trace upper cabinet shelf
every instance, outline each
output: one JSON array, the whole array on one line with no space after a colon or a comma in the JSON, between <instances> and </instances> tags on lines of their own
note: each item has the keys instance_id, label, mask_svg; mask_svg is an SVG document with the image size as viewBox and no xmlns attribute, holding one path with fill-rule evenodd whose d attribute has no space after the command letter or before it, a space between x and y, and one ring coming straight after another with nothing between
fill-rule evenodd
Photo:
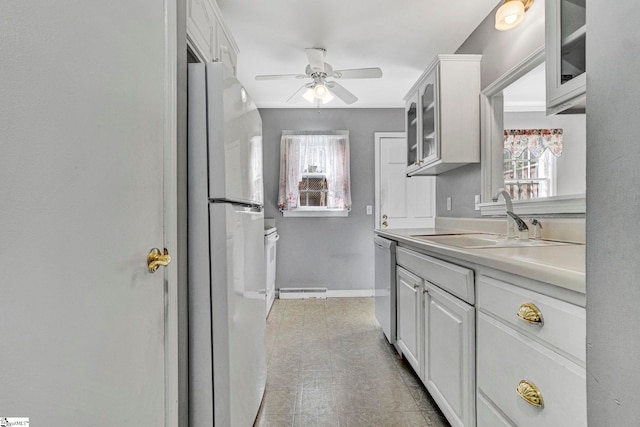
<instances>
[{"instance_id":1,"label":"upper cabinet shelf","mask_svg":"<svg viewBox=\"0 0 640 427\"><path fill-rule=\"evenodd\" d=\"M436 175L470 163L480 162L479 121L480 66L481 55L438 55L405 97L406 107L406 130L408 151L407 164L407 174L411 176L416 175Z\"/></svg>"},{"instance_id":2,"label":"upper cabinet shelf","mask_svg":"<svg viewBox=\"0 0 640 427\"><path fill-rule=\"evenodd\" d=\"M547 114L562 113L583 113L586 106L586 7L585 0L546 0L545 9L546 45L546 75L547 97Z\"/></svg>"}]
</instances>

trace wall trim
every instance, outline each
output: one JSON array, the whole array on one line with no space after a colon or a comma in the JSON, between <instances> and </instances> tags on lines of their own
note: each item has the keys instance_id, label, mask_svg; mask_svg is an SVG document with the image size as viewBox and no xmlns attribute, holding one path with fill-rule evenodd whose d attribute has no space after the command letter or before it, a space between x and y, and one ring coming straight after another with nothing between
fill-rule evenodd
<instances>
[{"instance_id":1,"label":"wall trim","mask_svg":"<svg viewBox=\"0 0 640 427\"><path fill-rule=\"evenodd\" d=\"M586 200L584 195L574 195L570 196L560 196L526 200L512 200L514 212L518 214L540 215L541 214L585 214L586 210ZM482 216L491 215L506 215L506 208L504 202L497 202L493 203L484 203L479 205Z\"/></svg>"},{"instance_id":2,"label":"wall trim","mask_svg":"<svg viewBox=\"0 0 640 427\"><path fill-rule=\"evenodd\" d=\"M294 209L281 211L283 217L348 217L350 210L344 209L315 208L299 208Z\"/></svg>"}]
</instances>

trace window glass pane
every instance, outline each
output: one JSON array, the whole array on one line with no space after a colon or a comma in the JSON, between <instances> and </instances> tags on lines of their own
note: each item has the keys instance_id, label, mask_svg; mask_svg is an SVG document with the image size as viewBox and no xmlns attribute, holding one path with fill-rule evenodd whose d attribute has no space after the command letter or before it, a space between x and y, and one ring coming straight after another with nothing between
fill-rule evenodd
<instances>
[{"instance_id":1,"label":"window glass pane","mask_svg":"<svg viewBox=\"0 0 640 427\"><path fill-rule=\"evenodd\" d=\"M560 155L562 148L561 130L553 130L531 129L522 129L520 130L505 130L503 158L503 166L504 186L514 200L525 200L543 197L554 196L555 162L556 157L553 153ZM551 134L561 136L554 136L555 139L548 139Z\"/></svg>"},{"instance_id":2,"label":"window glass pane","mask_svg":"<svg viewBox=\"0 0 640 427\"><path fill-rule=\"evenodd\" d=\"M304 132L300 134L283 133L281 144L281 161L279 203L280 210L289 210L301 208L328 209L336 209L349 210L351 203L350 190L349 149L348 132L342 131L336 134L319 134Z\"/></svg>"}]
</instances>

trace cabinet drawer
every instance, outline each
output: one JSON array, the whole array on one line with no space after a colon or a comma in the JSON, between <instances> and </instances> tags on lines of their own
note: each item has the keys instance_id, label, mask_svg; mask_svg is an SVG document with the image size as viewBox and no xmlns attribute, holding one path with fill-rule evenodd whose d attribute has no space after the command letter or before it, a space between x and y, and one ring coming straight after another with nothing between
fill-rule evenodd
<instances>
[{"instance_id":1,"label":"cabinet drawer","mask_svg":"<svg viewBox=\"0 0 640 427\"><path fill-rule=\"evenodd\" d=\"M541 344L532 340L510 327L481 312L478 316L478 389L485 395L511 420L520 427L533 426L548 426L581 427L586 425L586 372L584 368L563 357ZM521 380L526 380L535 385L541 393L543 403L541 408L533 406L522 398L516 391Z\"/></svg>"},{"instance_id":2,"label":"cabinet drawer","mask_svg":"<svg viewBox=\"0 0 640 427\"><path fill-rule=\"evenodd\" d=\"M477 402L477 427L515 427L512 423L504 418L500 413L486 398L482 393L478 393Z\"/></svg>"},{"instance_id":3,"label":"cabinet drawer","mask_svg":"<svg viewBox=\"0 0 640 427\"><path fill-rule=\"evenodd\" d=\"M396 256L397 264L402 266L428 281L458 297L470 304L473 305L475 301L474 292L474 276L472 270L403 248L397 248Z\"/></svg>"},{"instance_id":4,"label":"cabinet drawer","mask_svg":"<svg viewBox=\"0 0 640 427\"><path fill-rule=\"evenodd\" d=\"M586 348L586 314L584 308L580 307L503 282L484 276L480 276L478 282L478 309L486 313L490 313L511 325L517 329L557 348L575 358L584 366ZM539 311L541 315L541 323L529 323L518 316L519 311L523 304L533 304Z\"/></svg>"}]
</instances>

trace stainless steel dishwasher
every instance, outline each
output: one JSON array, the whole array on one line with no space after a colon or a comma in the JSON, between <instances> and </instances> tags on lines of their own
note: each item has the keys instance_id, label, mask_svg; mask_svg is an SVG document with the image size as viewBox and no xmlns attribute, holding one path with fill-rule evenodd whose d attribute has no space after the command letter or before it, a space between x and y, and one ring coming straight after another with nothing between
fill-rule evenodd
<instances>
[{"instance_id":1,"label":"stainless steel dishwasher","mask_svg":"<svg viewBox=\"0 0 640 427\"><path fill-rule=\"evenodd\" d=\"M374 236L375 250L375 315L385 335L390 344L396 345L396 242L377 235Z\"/></svg>"}]
</instances>

